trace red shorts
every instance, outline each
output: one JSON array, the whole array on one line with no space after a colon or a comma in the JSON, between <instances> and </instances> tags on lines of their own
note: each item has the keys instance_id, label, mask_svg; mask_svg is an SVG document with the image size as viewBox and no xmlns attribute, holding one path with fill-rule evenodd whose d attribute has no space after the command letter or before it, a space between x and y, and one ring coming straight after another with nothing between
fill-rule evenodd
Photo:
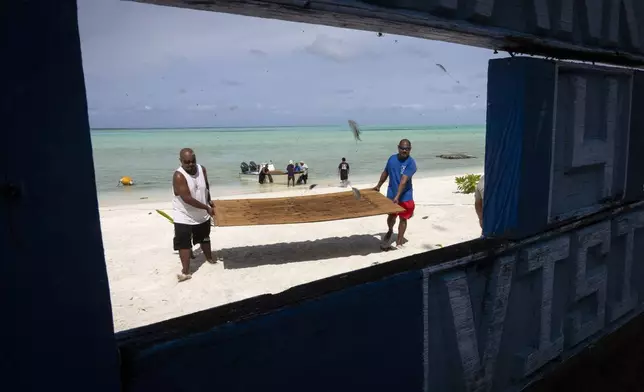
<instances>
[{"instance_id":1,"label":"red shorts","mask_svg":"<svg viewBox=\"0 0 644 392\"><path fill-rule=\"evenodd\" d=\"M407 200L409 201L398 202L399 206L403 208L405 210L394 215L398 216L403 219L407 220L409 219L413 216L415 208L415 204L413 200Z\"/></svg>"}]
</instances>

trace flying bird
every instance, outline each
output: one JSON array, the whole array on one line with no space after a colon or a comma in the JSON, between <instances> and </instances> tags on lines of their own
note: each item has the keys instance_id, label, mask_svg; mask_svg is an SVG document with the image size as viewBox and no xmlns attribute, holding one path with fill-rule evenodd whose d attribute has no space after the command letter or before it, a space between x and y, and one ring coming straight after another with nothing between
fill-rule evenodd
<instances>
[{"instance_id":1,"label":"flying bird","mask_svg":"<svg viewBox=\"0 0 644 392\"><path fill-rule=\"evenodd\" d=\"M355 121L351 120L348 120L348 123L353 135L357 143L357 141L361 141L360 134L361 134L361 130L359 129L358 125Z\"/></svg>"},{"instance_id":2,"label":"flying bird","mask_svg":"<svg viewBox=\"0 0 644 392\"><path fill-rule=\"evenodd\" d=\"M457 83L460 84L460 82L453 77L446 69L444 66L438 63L436 63L436 66L442 70L444 72Z\"/></svg>"}]
</instances>

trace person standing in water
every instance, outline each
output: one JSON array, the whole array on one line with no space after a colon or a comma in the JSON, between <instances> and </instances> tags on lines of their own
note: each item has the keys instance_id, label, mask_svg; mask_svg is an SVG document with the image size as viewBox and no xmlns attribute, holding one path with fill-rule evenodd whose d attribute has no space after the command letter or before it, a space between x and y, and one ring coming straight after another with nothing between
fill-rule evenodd
<instances>
[{"instance_id":1,"label":"person standing in water","mask_svg":"<svg viewBox=\"0 0 644 392\"><path fill-rule=\"evenodd\" d=\"M396 249L400 249L405 241L404 236L407 226L407 222L413 215L415 208L413 197L412 177L415 173L417 169L415 160L410 156L411 148L411 142L407 139L402 139L398 145L398 153L393 155L389 158L381 175L378 183L374 189L379 192L381 187L388 178L389 181L386 197L402 207L404 211L394 214L389 214L387 220L388 230L383 238L383 242L380 248L386 249L385 244L388 244L390 239L393 234L393 229L397 218L400 218L396 243Z\"/></svg>"},{"instance_id":2,"label":"person standing in water","mask_svg":"<svg viewBox=\"0 0 644 392\"><path fill-rule=\"evenodd\" d=\"M341 162L338 167L338 171L339 173L341 182L344 187L348 181L348 179L350 168L349 164L347 163L345 158L343 157L341 160Z\"/></svg>"},{"instance_id":3,"label":"person standing in water","mask_svg":"<svg viewBox=\"0 0 644 392\"><path fill-rule=\"evenodd\" d=\"M306 184L308 179L308 166L304 161L300 161L300 166L302 170L301 178L303 183Z\"/></svg>"},{"instance_id":4,"label":"person standing in water","mask_svg":"<svg viewBox=\"0 0 644 392\"><path fill-rule=\"evenodd\" d=\"M198 164L193 150L189 148L183 148L179 155L180 165L173 174L173 183L174 197L172 202L175 237L175 245L178 249L182 268L181 273L176 276L180 283L192 278L189 268L190 264L192 245L199 243L207 262L213 263L210 240L210 232L211 218L214 214L209 189L206 168Z\"/></svg>"},{"instance_id":5,"label":"person standing in water","mask_svg":"<svg viewBox=\"0 0 644 392\"><path fill-rule=\"evenodd\" d=\"M292 160L290 160L288 165L286 169L287 173L287 187L289 187L292 181L294 187L295 185L295 167Z\"/></svg>"}]
</instances>

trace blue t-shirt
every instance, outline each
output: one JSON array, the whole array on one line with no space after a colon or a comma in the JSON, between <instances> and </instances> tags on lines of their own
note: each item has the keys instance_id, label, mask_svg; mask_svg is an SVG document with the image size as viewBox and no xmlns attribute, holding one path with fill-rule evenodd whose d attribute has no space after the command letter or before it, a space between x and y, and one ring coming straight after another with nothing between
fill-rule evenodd
<instances>
[{"instance_id":1,"label":"blue t-shirt","mask_svg":"<svg viewBox=\"0 0 644 392\"><path fill-rule=\"evenodd\" d=\"M409 177L409 178L401 195L399 201L401 202L413 200L413 196L412 177L415 173L417 169L415 160L410 156L403 160L398 159L398 154L393 154L388 160L384 170L388 173L389 178L389 182L387 194L387 198L393 200L397 194L401 179L403 174Z\"/></svg>"}]
</instances>

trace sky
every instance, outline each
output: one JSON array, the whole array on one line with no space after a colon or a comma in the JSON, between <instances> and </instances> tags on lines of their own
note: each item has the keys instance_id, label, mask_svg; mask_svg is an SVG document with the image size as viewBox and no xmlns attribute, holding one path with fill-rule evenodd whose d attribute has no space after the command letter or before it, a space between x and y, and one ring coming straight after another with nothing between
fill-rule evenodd
<instances>
[{"instance_id":1,"label":"sky","mask_svg":"<svg viewBox=\"0 0 644 392\"><path fill-rule=\"evenodd\" d=\"M488 59L502 57L489 50L421 39L330 27L175 8L115 0L78 0L79 22L90 122L92 128L212 127L322 125L345 124L350 118L362 125L407 125L484 124ZM442 64L447 73L435 64Z\"/></svg>"}]
</instances>

